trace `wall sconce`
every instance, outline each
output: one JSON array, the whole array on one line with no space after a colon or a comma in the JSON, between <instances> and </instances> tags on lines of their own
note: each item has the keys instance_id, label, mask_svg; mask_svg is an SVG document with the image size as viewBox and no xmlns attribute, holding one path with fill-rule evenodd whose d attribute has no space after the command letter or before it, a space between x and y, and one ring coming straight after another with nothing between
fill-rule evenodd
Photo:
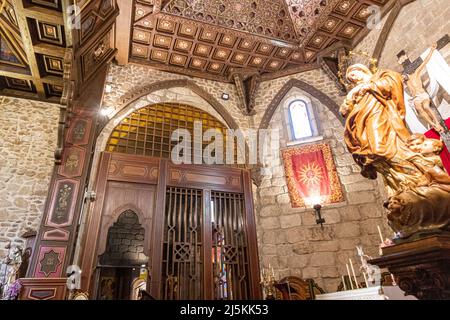
<instances>
[{"instance_id":1,"label":"wall sconce","mask_svg":"<svg viewBox=\"0 0 450 320\"><path fill-rule=\"evenodd\" d=\"M322 206L319 204L315 204L313 208L314 208L316 215L316 223L321 225L322 230L323 228L323 223L325 223L325 219L321 217L321 210Z\"/></svg>"}]
</instances>

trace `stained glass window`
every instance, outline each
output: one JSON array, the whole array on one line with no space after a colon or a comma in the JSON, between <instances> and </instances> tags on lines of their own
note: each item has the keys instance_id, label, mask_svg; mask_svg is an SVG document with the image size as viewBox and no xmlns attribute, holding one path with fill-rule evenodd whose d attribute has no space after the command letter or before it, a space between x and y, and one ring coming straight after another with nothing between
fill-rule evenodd
<instances>
[{"instance_id":1,"label":"stained glass window","mask_svg":"<svg viewBox=\"0 0 450 320\"><path fill-rule=\"evenodd\" d=\"M313 135L313 129L311 125L311 120L306 102L302 100L294 100L289 106L289 112L290 120L292 135L295 140L298 140L314 136Z\"/></svg>"}]
</instances>

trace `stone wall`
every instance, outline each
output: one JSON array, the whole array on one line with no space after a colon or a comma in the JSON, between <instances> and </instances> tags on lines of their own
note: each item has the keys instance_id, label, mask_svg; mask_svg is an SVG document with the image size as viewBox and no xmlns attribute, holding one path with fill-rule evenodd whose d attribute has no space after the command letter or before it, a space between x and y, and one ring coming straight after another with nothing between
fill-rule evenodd
<instances>
[{"instance_id":1,"label":"stone wall","mask_svg":"<svg viewBox=\"0 0 450 320\"><path fill-rule=\"evenodd\" d=\"M450 34L450 8L448 0L417 0L403 7L393 25L385 44L379 63L381 68L386 68L401 72L401 67L397 62L397 54L402 50L406 51L411 60L415 60L419 56L436 41L446 34ZM370 50L370 46L366 44L370 38L372 43L376 43L380 34L379 30L374 30L357 46L360 48ZM442 52L450 63L450 44ZM372 53L374 48L368 52Z\"/></svg>"},{"instance_id":2,"label":"stone wall","mask_svg":"<svg viewBox=\"0 0 450 320\"><path fill-rule=\"evenodd\" d=\"M360 50L368 53L371 54L374 52L377 42L381 34L383 28L391 12L390 10L385 16L375 27L372 31L367 34L355 48L356 52Z\"/></svg>"},{"instance_id":3,"label":"stone wall","mask_svg":"<svg viewBox=\"0 0 450 320\"><path fill-rule=\"evenodd\" d=\"M342 103L344 97L341 97L334 81L332 81L322 69L315 69L309 71L263 82L260 86L256 94L255 105L256 114L253 121L253 122L257 128L269 104L275 96L289 80L294 79L301 80L313 86L327 95L338 104Z\"/></svg>"},{"instance_id":4,"label":"stone wall","mask_svg":"<svg viewBox=\"0 0 450 320\"><path fill-rule=\"evenodd\" d=\"M313 212L309 209L292 209L287 189L283 166L279 158L272 163L273 176L264 177L259 187L254 186L255 205L258 227L258 238L262 268L273 266L278 276L295 275L305 278L313 278L328 291L336 290L341 275L345 273L345 264L350 256L356 262L356 245L361 244L369 254L376 255L379 242L376 225L381 225L387 236L388 228L383 224L382 193L384 189L379 182L369 181L363 178L343 144L343 126L331 111L313 97L309 97L317 110L325 141L331 144L339 175L345 192L346 202L324 208L324 216L327 222L323 230L316 224ZM339 105L343 99L339 94L334 82L320 69L313 70L261 83L256 95L255 106L256 115L250 117L242 115L234 85L199 79L157 71L145 66L130 65L126 66L111 65L108 79L112 86L111 92L105 95L104 106L114 109L109 116L118 121L118 117L152 102L185 102L209 112L220 118L209 105L185 89L175 88L162 90L144 97L120 110L120 97L140 87L161 81L187 78L196 83L223 105L241 128L258 128L262 118L269 104L288 81L292 79L300 79L324 93ZM97 154L101 151L108 136L115 123L111 122L102 133L97 145ZM279 107L271 121L270 128L283 129L282 111ZM223 92L230 93L230 100L225 101L220 98ZM286 131L282 130L281 143L286 144Z\"/></svg>"},{"instance_id":5,"label":"stone wall","mask_svg":"<svg viewBox=\"0 0 450 320\"><path fill-rule=\"evenodd\" d=\"M350 258L359 265L355 245L362 245L366 253L375 257L378 253L379 237L377 229L378 224L386 236L391 235L390 229L384 224L385 218L382 203L385 196L382 182L367 180L361 176L359 167L355 165L343 142L343 127L330 110L312 97L298 89L292 89L287 95L304 95L311 99L322 127L323 140L331 146L340 181L345 195L345 202L324 207L322 215L327 220L323 229L315 223L315 215L312 209L292 209L287 187L283 164L278 156L270 160L272 174L264 176L257 191L258 210L256 212L261 264L261 268L273 267L278 278L290 275L294 275L304 278L312 278L322 287L329 292L336 291L341 275L347 274L345 265ZM287 140L285 126L284 100L283 100L271 120L269 128L279 130L281 137L281 147L286 146Z\"/></svg>"},{"instance_id":6,"label":"stone wall","mask_svg":"<svg viewBox=\"0 0 450 320\"><path fill-rule=\"evenodd\" d=\"M404 49L411 61L415 60L425 52L434 42L438 40L446 34L450 34L450 8L448 0L416 0L402 8L391 28L379 60L379 64L380 68L393 70L398 72L402 72L402 68L397 61L397 54ZM443 118L445 119L450 117L450 95L441 88L438 93L435 101ZM375 46L381 33L379 29L373 29L361 42L357 47L372 54L374 52ZM450 65L450 44L439 51ZM424 71L423 79L427 85L428 77ZM380 25L384 25L388 16L387 14Z\"/></svg>"},{"instance_id":7,"label":"stone wall","mask_svg":"<svg viewBox=\"0 0 450 320\"><path fill-rule=\"evenodd\" d=\"M125 66L119 66L115 64L111 64L108 76L108 80L112 87L111 93L105 94L104 105L111 106L114 110L109 117L113 116L121 110L118 109L121 104L120 98L124 95L133 91L141 87L167 80L188 79L192 81L211 95L226 108L226 109L239 125L241 127L248 127L249 118L242 116L242 114L236 88L233 84L222 83L210 80L190 77L166 72L153 69L147 66L132 64ZM177 95L171 92L166 97L174 102L178 100ZM230 99L226 101L221 98L223 93L229 93ZM177 94L184 95L181 91ZM195 107L202 107L193 105Z\"/></svg>"},{"instance_id":8,"label":"stone wall","mask_svg":"<svg viewBox=\"0 0 450 320\"><path fill-rule=\"evenodd\" d=\"M57 129L59 117L59 105L0 96L0 258L4 257L6 253L4 247L10 240L15 245L21 245L23 240L19 237L29 228L36 230L39 226L47 194L54 163L54 155L57 139Z\"/></svg>"}]
</instances>

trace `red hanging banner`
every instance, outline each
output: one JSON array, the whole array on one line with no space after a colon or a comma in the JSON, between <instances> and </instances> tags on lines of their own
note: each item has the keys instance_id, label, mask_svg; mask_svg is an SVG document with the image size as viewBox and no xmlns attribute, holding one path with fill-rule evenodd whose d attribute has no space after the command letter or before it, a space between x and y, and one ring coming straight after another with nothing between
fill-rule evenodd
<instances>
[{"instance_id":1,"label":"red hanging banner","mask_svg":"<svg viewBox=\"0 0 450 320\"><path fill-rule=\"evenodd\" d=\"M337 203L344 201L342 189L338 178L330 147L326 144L317 144L294 148L286 149L282 151L282 155L284 163L287 182L292 207L304 207L308 205Z\"/></svg>"}]
</instances>

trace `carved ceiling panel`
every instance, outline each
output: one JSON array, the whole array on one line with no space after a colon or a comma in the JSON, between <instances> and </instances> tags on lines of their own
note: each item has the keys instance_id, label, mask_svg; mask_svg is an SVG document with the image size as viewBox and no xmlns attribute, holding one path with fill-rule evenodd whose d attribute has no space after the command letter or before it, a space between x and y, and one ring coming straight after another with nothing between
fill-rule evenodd
<instances>
[{"instance_id":1,"label":"carved ceiling panel","mask_svg":"<svg viewBox=\"0 0 450 320\"><path fill-rule=\"evenodd\" d=\"M113 28L118 12L116 0L0 0L0 94L40 100L65 103L71 91L74 87L78 88L95 73L98 68L111 59L115 52L115 42ZM73 12L73 4L78 4L78 10Z\"/></svg>"},{"instance_id":2,"label":"carved ceiling panel","mask_svg":"<svg viewBox=\"0 0 450 320\"><path fill-rule=\"evenodd\" d=\"M340 41L350 45L366 27L366 21L371 13L369 6L376 5L381 9L389 0L169 0L165 1L153 0L134 0L129 56L131 61L148 64L163 70L226 81L230 81L230 70L238 68L252 72L256 71L263 75L282 75L297 72L316 64L321 51Z\"/></svg>"},{"instance_id":3,"label":"carved ceiling panel","mask_svg":"<svg viewBox=\"0 0 450 320\"><path fill-rule=\"evenodd\" d=\"M201 0L197 1L185 0L172 0L163 8L163 12L206 23L268 37L282 39L286 41L295 41L296 37L295 29L292 21L289 17L287 7L283 0L254 0L250 1L246 0Z\"/></svg>"},{"instance_id":4,"label":"carved ceiling panel","mask_svg":"<svg viewBox=\"0 0 450 320\"><path fill-rule=\"evenodd\" d=\"M63 8L63 0L4 0L0 2L4 6L0 12L0 94L10 95L28 98L58 102L62 94L63 88L64 56L66 45L66 31L64 27Z\"/></svg>"}]
</instances>

